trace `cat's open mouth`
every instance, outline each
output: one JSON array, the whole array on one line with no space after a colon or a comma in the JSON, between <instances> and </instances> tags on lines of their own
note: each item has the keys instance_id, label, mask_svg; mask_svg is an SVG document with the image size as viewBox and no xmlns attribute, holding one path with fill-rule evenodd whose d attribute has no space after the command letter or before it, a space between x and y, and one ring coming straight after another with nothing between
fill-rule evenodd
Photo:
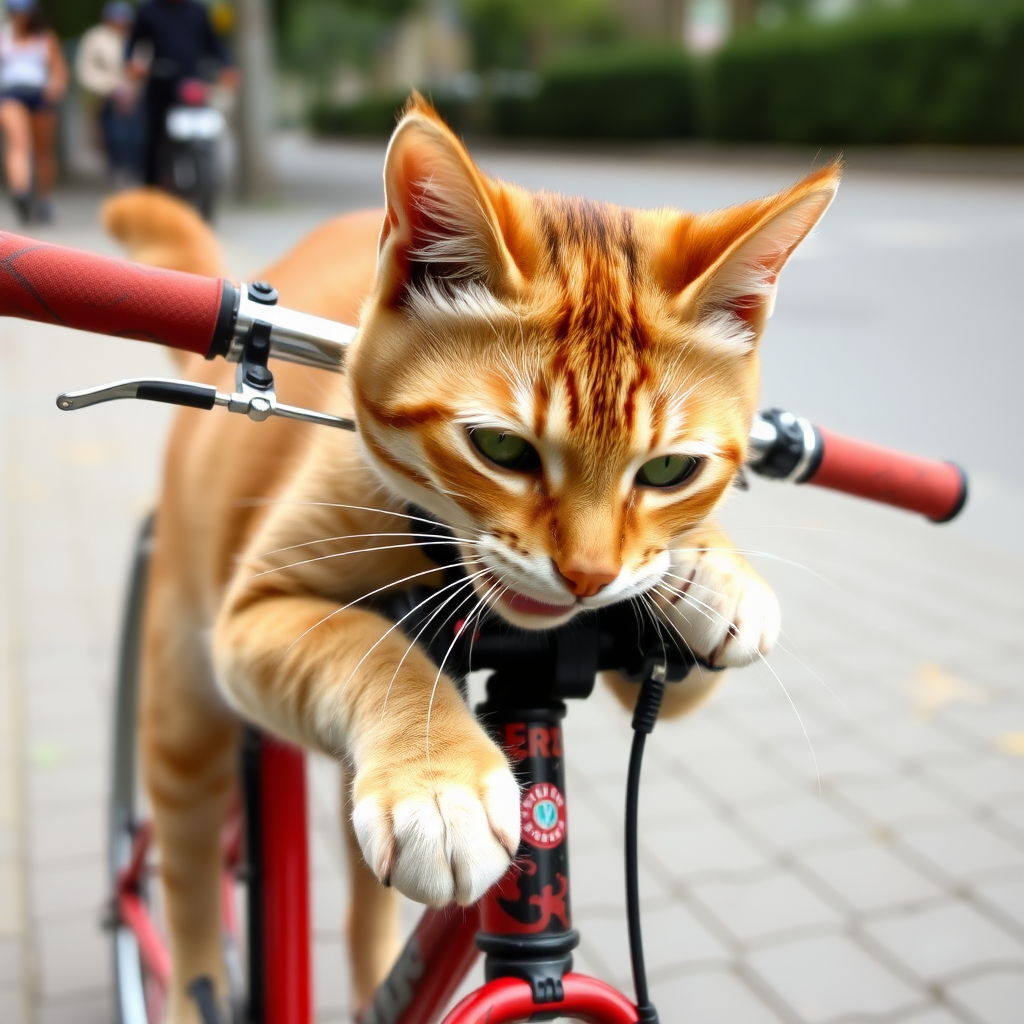
<instances>
[{"instance_id":1,"label":"cat's open mouth","mask_svg":"<svg viewBox=\"0 0 1024 1024\"><path fill-rule=\"evenodd\" d=\"M492 605L502 612L507 610L517 614L509 617L514 621L521 616L555 619L564 618L572 614L577 608L577 603L570 598L566 603L560 604L547 603L501 584L497 577L489 572L477 585L481 593L486 593L493 588L497 588L497 596L492 599Z\"/></svg>"},{"instance_id":2,"label":"cat's open mouth","mask_svg":"<svg viewBox=\"0 0 1024 1024\"><path fill-rule=\"evenodd\" d=\"M542 602L526 595L507 589L498 600L518 612L531 615L557 617L562 616L573 610L575 603L564 605L555 605Z\"/></svg>"}]
</instances>

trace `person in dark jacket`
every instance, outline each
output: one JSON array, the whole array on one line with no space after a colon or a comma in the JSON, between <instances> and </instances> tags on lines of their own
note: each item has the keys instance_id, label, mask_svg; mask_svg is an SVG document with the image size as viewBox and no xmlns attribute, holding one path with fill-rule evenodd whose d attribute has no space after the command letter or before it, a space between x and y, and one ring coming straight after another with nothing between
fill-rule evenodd
<instances>
[{"instance_id":1,"label":"person in dark jacket","mask_svg":"<svg viewBox=\"0 0 1024 1024\"><path fill-rule=\"evenodd\" d=\"M176 101L180 82L190 78L207 78L210 66L219 68L219 81L229 87L235 87L239 76L221 41L213 30L206 8L196 0L147 0L139 7L126 47L130 73L136 80L147 78L144 102L146 129L144 160L144 181L152 186L158 184L160 150L164 141L167 112Z\"/></svg>"}]
</instances>

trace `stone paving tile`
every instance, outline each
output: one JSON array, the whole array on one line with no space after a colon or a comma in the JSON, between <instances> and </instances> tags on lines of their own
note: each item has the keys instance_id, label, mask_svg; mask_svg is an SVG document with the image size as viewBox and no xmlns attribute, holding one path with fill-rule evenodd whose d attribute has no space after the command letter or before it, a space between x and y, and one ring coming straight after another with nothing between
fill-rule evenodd
<instances>
[{"instance_id":1,"label":"stone paving tile","mask_svg":"<svg viewBox=\"0 0 1024 1024\"><path fill-rule=\"evenodd\" d=\"M737 943L745 946L816 926L840 926L843 917L804 883L791 873L778 871L766 876L744 881L695 883L691 888L693 896L730 934Z\"/></svg>"},{"instance_id":2,"label":"stone paving tile","mask_svg":"<svg viewBox=\"0 0 1024 1024\"><path fill-rule=\"evenodd\" d=\"M807 851L797 855L797 859L816 879L825 884L839 903L860 914L868 914L897 907L936 901L945 891L897 856L890 848L874 843L825 850Z\"/></svg>"},{"instance_id":3,"label":"stone paving tile","mask_svg":"<svg viewBox=\"0 0 1024 1024\"><path fill-rule=\"evenodd\" d=\"M595 842L608 842L621 833L621 821L623 797L618 787L601 787L597 790L580 784L580 780L569 777L567 791L571 798L567 819L568 836L572 849ZM675 791L671 793L672 801L665 813L679 813L677 807L687 798L687 794ZM641 816L645 818L658 815L661 807L641 805ZM645 804L652 803L645 797Z\"/></svg>"},{"instance_id":4,"label":"stone paving tile","mask_svg":"<svg viewBox=\"0 0 1024 1024\"><path fill-rule=\"evenodd\" d=\"M1004 697L991 697L983 703L966 705L958 708L955 715L940 712L938 720L950 733L988 743L1003 732L1024 726L1024 708L1017 693L1012 692ZM1017 772L1021 775L1021 770L1018 766Z\"/></svg>"},{"instance_id":5,"label":"stone paving tile","mask_svg":"<svg viewBox=\"0 0 1024 1024\"><path fill-rule=\"evenodd\" d=\"M0 987L0 1020L5 1024L27 1024L27 1017L25 1011L24 994L20 984L15 987Z\"/></svg>"},{"instance_id":6,"label":"stone paving tile","mask_svg":"<svg viewBox=\"0 0 1024 1024\"><path fill-rule=\"evenodd\" d=\"M97 922L101 918L105 901L110 898L105 859L90 859L51 867L41 867L34 871L30 880L30 896L35 914L40 921L91 914Z\"/></svg>"},{"instance_id":7,"label":"stone paving tile","mask_svg":"<svg viewBox=\"0 0 1024 1024\"><path fill-rule=\"evenodd\" d=\"M990 965L1019 966L1024 972L1024 944L965 902L958 901L865 922L863 931L918 977L933 982Z\"/></svg>"},{"instance_id":8,"label":"stone paving tile","mask_svg":"<svg viewBox=\"0 0 1024 1024\"><path fill-rule=\"evenodd\" d=\"M648 768L644 773L641 792L638 819L644 826L675 822L686 822L711 817L714 811L705 798L684 778L677 774ZM590 799L582 804L582 814L578 809L580 805L576 798L577 784L584 782L579 773L571 769L568 773L568 790L573 799L569 813L569 833L572 838L579 836L579 818L583 817L583 824L589 835L606 839L622 835L625 800L625 772L624 768L619 778L606 778L599 787L587 786L585 793Z\"/></svg>"},{"instance_id":9,"label":"stone paving tile","mask_svg":"<svg viewBox=\"0 0 1024 1024\"><path fill-rule=\"evenodd\" d=\"M351 1013L351 993L349 979L347 951L339 938L327 939L317 937L313 944L314 1003L318 1017L329 1013L346 1014Z\"/></svg>"},{"instance_id":10,"label":"stone paving tile","mask_svg":"<svg viewBox=\"0 0 1024 1024\"><path fill-rule=\"evenodd\" d=\"M105 827L106 808L98 802L80 803L45 808L33 815L29 823L29 856L34 865L49 865L69 862L84 858L103 857L106 848Z\"/></svg>"},{"instance_id":11,"label":"stone paving tile","mask_svg":"<svg viewBox=\"0 0 1024 1024\"><path fill-rule=\"evenodd\" d=\"M779 850L798 850L816 845L857 842L865 836L864 830L820 797L807 795L761 807L743 808L739 817L766 841Z\"/></svg>"},{"instance_id":12,"label":"stone paving tile","mask_svg":"<svg viewBox=\"0 0 1024 1024\"><path fill-rule=\"evenodd\" d=\"M784 798L792 791L792 783L786 779L764 758L750 752L737 755L709 755L695 759L678 770L697 781L708 795L717 800L736 805L754 804L759 805L767 800Z\"/></svg>"},{"instance_id":13,"label":"stone paving tile","mask_svg":"<svg viewBox=\"0 0 1024 1024\"><path fill-rule=\"evenodd\" d=\"M765 862L764 856L727 821L714 820L647 829L640 836L641 856L645 853L669 876L693 882L705 875L710 877L742 874L761 867Z\"/></svg>"},{"instance_id":14,"label":"stone paving tile","mask_svg":"<svg viewBox=\"0 0 1024 1024\"><path fill-rule=\"evenodd\" d=\"M931 779L941 788L960 798L967 805L989 804L994 805L1002 798L1012 797L1018 799L1024 795L1024 771L1019 764L1004 757L991 757L977 760L965 760L957 763L943 762L931 763L922 768L922 775Z\"/></svg>"},{"instance_id":15,"label":"stone paving tile","mask_svg":"<svg viewBox=\"0 0 1024 1024\"><path fill-rule=\"evenodd\" d=\"M845 736L816 746L811 750L806 743L795 742L784 747L775 748L776 757L793 775L816 785L820 782L857 779L882 780L892 776L894 769L892 761L872 752L856 739Z\"/></svg>"},{"instance_id":16,"label":"stone paving tile","mask_svg":"<svg viewBox=\"0 0 1024 1024\"><path fill-rule=\"evenodd\" d=\"M17 835L15 828L8 824L0 824L0 860L9 862L16 858L18 846Z\"/></svg>"},{"instance_id":17,"label":"stone paving tile","mask_svg":"<svg viewBox=\"0 0 1024 1024\"><path fill-rule=\"evenodd\" d=\"M5 989L16 985L20 981L22 969L22 951L20 937L6 937L0 937L0 989Z\"/></svg>"},{"instance_id":18,"label":"stone paving tile","mask_svg":"<svg viewBox=\"0 0 1024 1024\"><path fill-rule=\"evenodd\" d=\"M893 1015L925 1003L924 995L845 935L822 933L795 941L756 950L747 956L750 967L759 980L806 1024L818 1024L838 1018L861 1019Z\"/></svg>"},{"instance_id":19,"label":"stone paving tile","mask_svg":"<svg viewBox=\"0 0 1024 1024\"><path fill-rule=\"evenodd\" d=\"M930 723L915 719L892 719L882 722L876 722L861 731L868 746L878 750L894 761L902 763L913 763L938 760L943 758L962 759L964 755L970 753L969 745L960 739L948 736Z\"/></svg>"},{"instance_id":20,"label":"stone paving tile","mask_svg":"<svg viewBox=\"0 0 1024 1024\"><path fill-rule=\"evenodd\" d=\"M108 937L99 930L97 915L91 914L72 919L39 923L35 929L36 951L40 995L43 1000L68 998L79 992L95 991L109 984L111 972L111 957Z\"/></svg>"},{"instance_id":21,"label":"stone paving tile","mask_svg":"<svg viewBox=\"0 0 1024 1024\"><path fill-rule=\"evenodd\" d=\"M620 909L624 906L624 870L623 851L617 846L596 845L571 848L572 864L573 906L574 912L609 907ZM639 868L640 896L643 905L656 907L663 904L670 895L665 871L655 871L641 861Z\"/></svg>"},{"instance_id":22,"label":"stone paving tile","mask_svg":"<svg viewBox=\"0 0 1024 1024\"><path fill-rule=\"evenodd\" d=\"M998 802L991 816L993 821L1002 826L1008 836L1012 837L1018 842L1024 844L1024 804L1006 804Z\"/></svg>"},{"instance_id":23,"label":"stone paving tile","mask_svg":"<svg viewBox=\"0 0 1024 1024\"><path fill-rule=\"evenodd\" d=\"M1002 917L1008 917L1019 929L1019 934L1024 935L1024 863L1011 877L998 877L979 880L971 884L971 890L978 896L982 903Z\"/></svg>"},{"instance_id":24,"label":"stone paving tile","mask_svg":"<svg viewBox=\"0 0 1024 1024\"><path fill-rule=\"evenodd\" d=\"M336 935L343 925L345 912L348 905L348 891L345 872L340 865L332 864L329 870L311 873L311 908L312 926L314 934L325 938Z\"/></svg>"},{"instance_id":25,"label":"stone paving tile","mask_svg":"<svg viewBox=\"0 0 1024 1024\"><path fill-rule=\"evenodd\" d=\"M718 939L685 907L677 903L670 903L659 908L646 910L643 917L643 934L645 959L650 977L669 975L678 968L728 964L731 955L729 949ZM623 913L589 913L575 910L573 923L580 931L590 955L602 964L602 973L614 984L627 990L631 987L628 936Z\"/></svg>"},{"instance_id":26,"label":"stone paving tile","mask_svg":"<svg viewBox=\"0 0 1024 1024\"><path fill-rule=\"evenodd\" d=\"M111 997L107 992L82 993L60 1001L42 1001L34 1009L34 1024L110 1024L114 1019L114 1010Z\"/></svg>"},{"instance_id":27,"label":"stone paving tile","mask_svg":"<svg viewBox=\"0 0 1024 1024\"><path fill-rule=\"evenodd\" d=\"M898 1019L899 1024L962 1024L964 1018L953 1014L949 1009L932 1008L919 1013L915 1012L905 1016L901 1015Z\"/></svg>"},{"instance_id":28,"label":"stone paving tile","mask_svg":"<svg viewBox=\"0 0 1024 1024\"><path fill-rule=\"evenodd\" d=\"M1018 868L1024 861L1024 851L1000 836L989 826L966 818L947 824L924 824L908 827L899 833L899 842L952 878L965 879L1001 869Z\"/></svg>"},{"instance_id":29,"label":"stone paving tile","mask_svg":"<svg viewBox=\"0 0 1024 1024\"><path fill-rule=\"evenodd\" d=\"M32 806L38 808L60 808L85 802L94 806L107 799L108 791L108 781L105 774L95 770L95 759L71 755L52 766L31 768L26 774L26 786Z\"/></svg>"},{"instance_id":30,"label":"stone paving tile","mask_svg":"<svg viewBox=\"0 0 1024 1024\"><path fill-rule=\"evenodd\" d=\"M987 1024L1019 1024L1024 1016L1024 972L1005 972L997 971L983 974L950 987L950 996L952 1001L961 1005Z\"/></svg>"},{"instance_id":31,"label":"stone paving tile","mask_svg":"<svg viewBox=\"0 0 1024 1024\"><path fill-rule=\"evenodd\" d=\"M868 782L858 781L832 783L831 788L844 802L857 810L867 819L877 824L892 827L901 827L915 823L935 821L948 821L961 814L960 809L930 786L924 784L913 776L897 776L891 779Z\"/></svg>"},{"instance_id":32,"label":"stone paving tile","mask_svg":"<svg viewBox=\"0 0 1024 1024\"><path fill-rule=\"evenodd\" d=\"M651 998L662 1013L664 1020L679 1024L777 1024L782 1020L745 980L730 971L724 970L686 972L676 978L656 980L651 983ZM670 1008L667 1014L663 1008Z\"/></svg>"}]
</instances>

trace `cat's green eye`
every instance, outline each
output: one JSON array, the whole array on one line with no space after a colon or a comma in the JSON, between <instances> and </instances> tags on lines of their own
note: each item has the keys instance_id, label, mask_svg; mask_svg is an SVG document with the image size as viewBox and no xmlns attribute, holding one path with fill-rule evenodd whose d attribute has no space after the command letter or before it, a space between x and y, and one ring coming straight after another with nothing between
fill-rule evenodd
<instances>
[{"instance_id":1,"label":"cat's green eye","mask_svg":"<svg viewBox=\"0 0 1024 1024\"><path fill-rule=\"evenodd\" d=\"M470 437L475 447L490 461L504 468L524 472L528 472L537 469L540 464L540 457L533 445L523 438L508 432L487 428L476 428L470 431Z\"/></svg>"},{"instance_id":2,"label":"cat's green eye","mask_svg":"<svg viewBox=\"0 0 1024 1024\"><path fill-rule=\"evenodd\" d=\"M663 488L674 486L683 482L692 476L700 464L699 458L680 455L667 455L657 457L648 461L641 466L636 477L636 482L640 485Z\"/></svg>"}]
</instances>

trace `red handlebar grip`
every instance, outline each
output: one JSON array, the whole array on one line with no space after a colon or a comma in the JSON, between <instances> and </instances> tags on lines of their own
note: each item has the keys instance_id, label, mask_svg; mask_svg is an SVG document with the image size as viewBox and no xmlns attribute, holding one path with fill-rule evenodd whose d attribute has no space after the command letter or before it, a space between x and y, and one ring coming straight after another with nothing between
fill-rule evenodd
<instances>
[{"instance_id":1,"label":"red handlebar grip","mask_svg":"<svg viewBox=\"0 0 1024 1024\"><path fill-rule=\"evenodd\" d=\"M7 232L0 232L0 314L127 338L143 340L206 356L210 349L220 314L224 285L223 280L135 264L128 261L41 242Z\"/></svg>"},{"instance_id":2,"label":"red handlebar grip","mask_svg":"<svg viewBox=\"0 0 1024 1024\"><path fill-rule=\"evenodd\" d=\"M816 427L821 447L821 460L804 482L892 505L921 514L936 522L945 522L956 516L965 504L967 496L967 479L962 470L954 464L935 461L879 447Z\"/></svg>"}]
</instances>

